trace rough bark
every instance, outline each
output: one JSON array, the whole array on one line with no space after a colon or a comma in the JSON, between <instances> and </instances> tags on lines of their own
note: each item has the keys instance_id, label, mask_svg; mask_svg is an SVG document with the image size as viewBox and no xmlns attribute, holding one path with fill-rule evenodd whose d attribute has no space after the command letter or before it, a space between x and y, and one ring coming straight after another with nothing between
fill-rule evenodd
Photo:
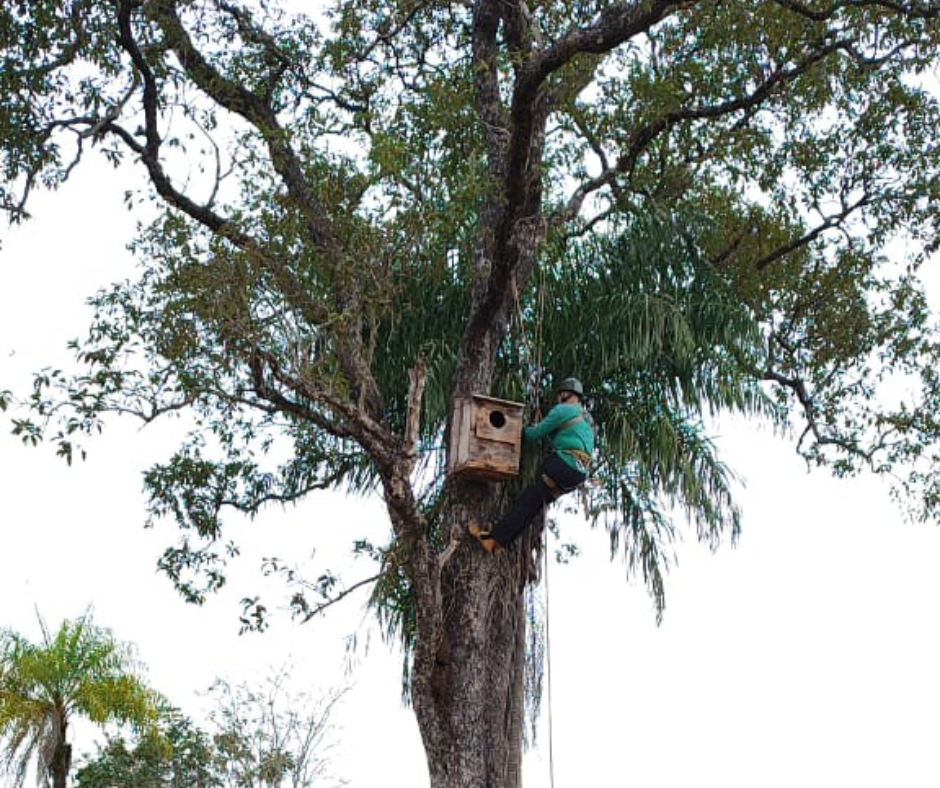
<instances>
[{"instance_id":1,"label":"rough bark","mask_svg":"<svg viewBox=\"0 0 940 788\"><path fill-rule=\"evenodd\" d=\"M523 549L512 549L495 557L487 554L475 543L465 540L443 565L440 576L440 628L434 648L427 653L424 665L416 661L413 700L427 755L432 788L502 786L514 788L521 784L521 762L524 672L525 614L523 598L527 560ZM458 485L446 516L463 527L472 520L479 520L478 513L492 506L493 494L482 485L468 482Z\"/></svg>"}]
</instances>

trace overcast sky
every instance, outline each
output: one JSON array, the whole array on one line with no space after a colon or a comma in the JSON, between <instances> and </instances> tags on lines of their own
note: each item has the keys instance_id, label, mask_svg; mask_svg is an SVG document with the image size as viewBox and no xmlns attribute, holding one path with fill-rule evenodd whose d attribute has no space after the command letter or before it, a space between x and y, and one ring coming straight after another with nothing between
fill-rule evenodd
<instances>
[{"instance_id":1,"label":"overcast sky","mask_svg":"<svg viewBox=\"0 0 940 788\"><path fill-rule=\"evenodd\" d=\"M657 628L649 599L637 581L625 582L622 564L608 562L605 540L576 515L562 517L563 536L581 540L584 556L567 566L551 566L549 574L552 758L544 713L537 745L527 758L524 788L548 788L553 764L555 786L744 787L936 786L940 780L936 743L940 732L940 572L940 529L906 524L877 480L834 481L819 473L808 474L789 443L746 425L726 425L716 439L727 461L747 482L738 495L746 516L739 546L712 554L690 542L680 547L681 563L670 575L665 620ZM364 595L317 622L297 627L281 617L267 634L238 637L238 600L260 587L257 560L267 554L341 556L351 538L387 528L380 504L323 495L294 510L274 511L237 531L247 548L229 588L202 608L185 605L155 568L156 558L175 539L170 525L144 531L141 470L173 449L171 431L118 423L92 443L89 460L69 469L46 448L27 449L0 433L0 623L37 637L36 609L52 626L93 606L96 621L136 646L152 684L193 715L202 703L196 695L220 675L239 682L293 659L299 684L328 689L347 680L347 635L360 635L351 693L341 710L334 770L356 788L384 785L427 786L423 755L413 716L400 705L399 660L364 626ZM131 257L123 249L134 225L121 204L121 184L98 170L34 204L35 220L22 229L0 230L0 390L28 384L27 371L68 362L65 341L82 333L89 314L81 302L98 287L133 273ZM353 566L352 582L367 571Z\"/></svg>"}]
</instances>

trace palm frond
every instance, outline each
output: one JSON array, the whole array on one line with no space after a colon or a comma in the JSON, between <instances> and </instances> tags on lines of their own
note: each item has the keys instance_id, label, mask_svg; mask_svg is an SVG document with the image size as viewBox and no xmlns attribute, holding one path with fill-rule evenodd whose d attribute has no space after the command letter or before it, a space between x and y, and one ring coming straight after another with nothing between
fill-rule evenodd
<instances>
[{"instance_id":1,"label":"palm frond","mask_svg":"<svg viewBox=\"0 0 940 788\"><path fill-rule=\"evenodd\" d=\"M115 640L109 630L95 626L89 613L73 621L66 621L55 631L50 630L40 616L41 642L36 645L12 630L0 630L0 762L16 788L23 785L30 762L35 762L39 781L45 780L61 745L60 737L72 715L81 715L95 723L131 722L143 727L156 718L157 697L144 686L129 648Z\"/></svg>"},{"instance_id":2,"label":"palm frond","mask_svg":"<svg viewBox=\"0 0 940 788\"><path fill-rule=\"evenodd\" d=\"M609 530L612 552L623 554L629 573L642 576L661 616L665 602L663 576L673 561L677 519L691 522L699 539L716 548L725 538L734 541L740 526L740 515L732 499L733 472L721 462L702 425L709 416L726 411L773 417L771 405L748 373L748 361L761 352L759 323L697 249L694 222L650 215L574 242L549 246L538 281L539 292L529 293L514 340L529 342L528 352L507 352L507 359L520 366L526 355L545 359L538 372L540 391L550 395L553 383L574 373L587 385L589 406L598 425L599 452L588 503L592 520ZM533 336L541 337L542 347L532 347Z\"/></svg>"}]
</instances>

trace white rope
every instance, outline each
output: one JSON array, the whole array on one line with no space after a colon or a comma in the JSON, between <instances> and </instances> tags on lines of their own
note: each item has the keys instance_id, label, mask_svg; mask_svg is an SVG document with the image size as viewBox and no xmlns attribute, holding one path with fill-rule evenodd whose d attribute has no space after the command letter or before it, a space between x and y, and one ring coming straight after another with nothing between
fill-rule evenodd
<instances>
[{"instance_id":1,"label":"white rope","mask_svg":"<svg viewBox=\"0 0 940 788\"><path fill-rule=\"evenodd\" d=\"M545 542L543 550L544 569L545 603L545 642L546 658L545 662L547 701L548 742L550 786L554 788L553 725L552 709L553 705L552 696L551 646L550 629L550 611L548 541L548 530L546 526Z\"/></svg>"}]
</instances>

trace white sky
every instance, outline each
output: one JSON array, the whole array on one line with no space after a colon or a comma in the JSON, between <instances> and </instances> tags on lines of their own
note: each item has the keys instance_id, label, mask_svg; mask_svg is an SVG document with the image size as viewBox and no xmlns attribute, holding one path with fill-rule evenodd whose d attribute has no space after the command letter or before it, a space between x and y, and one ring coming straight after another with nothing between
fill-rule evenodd
<instances>
[{"instance_id":1,"label":"white sky","mask_svg":"<svg viewBox=\"0 0 940 788\"><path fill-rule=\"evenodd\" d=\"M681 565L670 575L666 618L657 629L649 600L637 581L625 584L621 564L607 562L605 537L574 516L562 520L565 539L581 538L584 556L571 565L550 567L551 669L554 787L604 786L761 788L854 786L936 786L940 779L935 743L940 732L940 572L940 529L905 524L877 480L834 481L821 474L808 475L789 445L744 424L717 438L725 458L748 482L739 499L746 515L740 545L713 555L692 544L683 545ZM383 511L377 502L349 502L330 494L239 529L250 546L230 588L201 609L185 605L155 568L156 557L176 537L169 526L144 531L140 471L174 448L165 429L146 430L125 422L93 442L89 460L70 469L47 448L27 449L0 432L0 623L37 637L36 608L52 626L94 605L95 621L136 646L152 683L186 711L198 714L201 692L219 675L238 682L293 659L298 680L325 690L345 680L345 639L363 620L362 596L319 622L296 627L282 617L267 634L238 637L238 600L260 586L256 557L289 550L302 559L318 544L328 556L361 532L384 529ZM132 273L132 261L123 247L132 229L115 177L97 170L33 205L35 220L22 230L0 230L0 388L23 387L28 371L66 361L65 340L82 334L89 313L80 305L97 287ZM337 718L340 729L333 770L357 788L385 785L427 786L423 754L412 714L400 706L399 661L372 635L373 643L352 674L353 689ZM525 788L550 786L547 717L543 716L541 739L526 761Z\"/></svg>"}]
</instances>

